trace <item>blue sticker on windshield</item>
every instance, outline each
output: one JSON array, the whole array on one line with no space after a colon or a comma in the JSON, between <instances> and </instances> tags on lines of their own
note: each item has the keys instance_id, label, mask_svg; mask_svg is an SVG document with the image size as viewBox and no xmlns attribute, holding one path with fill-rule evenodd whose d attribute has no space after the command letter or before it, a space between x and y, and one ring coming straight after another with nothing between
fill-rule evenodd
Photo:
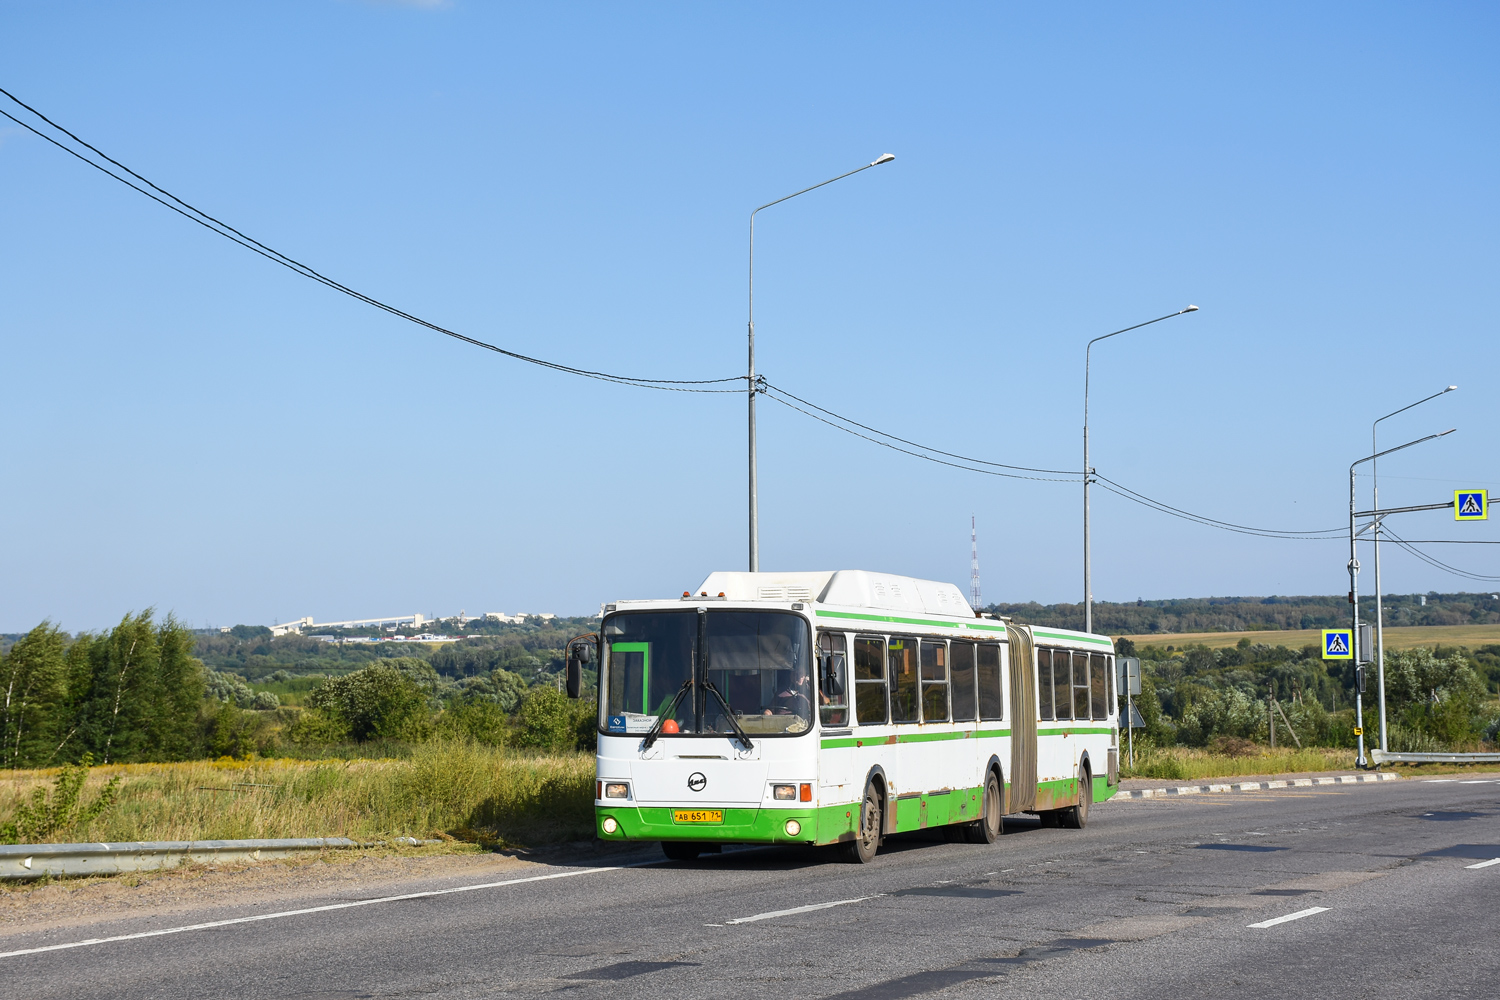
<instances>
[{"instance_id":1,"label":"blue sticker on windshield","mask_svg":"<svg viewBox=\"0 0 1500 1000\"><path fill-rule=\"evenodd\" d=\"M607 730L610 732L626 732L626 721L624 715L612 715L607 718Z\"/></svg>"}]
</instances>

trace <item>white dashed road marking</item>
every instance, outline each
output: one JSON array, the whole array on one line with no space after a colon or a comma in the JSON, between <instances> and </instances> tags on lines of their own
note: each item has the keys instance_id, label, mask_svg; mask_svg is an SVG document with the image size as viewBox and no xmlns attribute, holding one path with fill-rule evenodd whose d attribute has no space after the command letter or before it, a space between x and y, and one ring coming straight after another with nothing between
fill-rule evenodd
<instances>
[{"instance_id":1,"label":"white dashed road marking","mask_svg":"<svg viewBox=\"0 0 1500 1000\"><path fill-rule=\"evenodd\" d=\"M1480 869L1500 864L1500 858L1493 859L1466 866L1469 869Z\"/></svg>"},{"instance_id":2,"label":"white dashed road marking","mask_svg":"<svg viewBox=\"0 0 1500 1000\"><path fill-rule=\"evenodd\" d=\"M742 918L738 918L725 921L725 925L737 925L831 908L856 903L870 899L877 898L881 893L869 896L808 905L782 910L766 912Z\"/></svg>"},{"instance_id":3,"label":"white dashed road marking","mask_svg":"<svg viewBox=\"0 0 1500 1000\"><path fill-rule=\"evenodd\" d=\"M1256 929L1263 929L1328 911L1328 907L1311 907L1306 909L1279 917L1256 923L1246 926Z\"/></svg>"}]
</instances>

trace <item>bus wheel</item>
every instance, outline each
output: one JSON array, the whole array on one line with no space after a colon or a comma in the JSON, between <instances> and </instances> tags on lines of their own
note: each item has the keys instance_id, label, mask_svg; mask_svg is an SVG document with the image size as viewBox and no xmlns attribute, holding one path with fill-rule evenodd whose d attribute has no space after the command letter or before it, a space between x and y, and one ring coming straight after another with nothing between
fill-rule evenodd
<instances>
[{"instance_id":1,"label":"bus wheel","mask_svg":"<svg viewBox=\"0 0 1500 1000\"><path fill-rule=\"evenodd\" d=\"M994 771L990 771L985 784L981 818L966 825L965 832L968 842L978 844L994 844L1003 833L1003 801L1000 783Z\"/></svg>"},{"instance_id":2,"label":"bus wheel","mask_svg":"<svg viewBox=\"0 0 1500 1000\"><path fill-rule=\"evenodd\" d=\"M696 859L700 853L700 846L695 843L667 841L662 843L662 851L668 859L674 861L688 861Z\"/></svg>"},{"instance_id":3,"label":"bus wheel","mask_svg":"<svg viewBox=\"0 0 1500 1000\"><path fill-rule=\"evenodd\" d=\"M1084 765L1080 770L1079 781L1080 786L1078 802L1075 806L1062 810L1060 818L1064 827L1074 829L1082 829L1087 825L1089 808L1092 796L1091 774L1088 766Z\"/></svg>"},{"instance_id":4,"label":"bus wheel","mask_svg":"<svg viewBox=\"0 0 1500 1000\"><path fill-rule=\"evenodd\" d=\"M883 810L880 794L874 784L870 782L867 786L861 807L858 827L855 839L844 846L846 861L858 863L868 863L876 857L881 841L881 832L883 825Z\"/></svg>"}]
</instances>

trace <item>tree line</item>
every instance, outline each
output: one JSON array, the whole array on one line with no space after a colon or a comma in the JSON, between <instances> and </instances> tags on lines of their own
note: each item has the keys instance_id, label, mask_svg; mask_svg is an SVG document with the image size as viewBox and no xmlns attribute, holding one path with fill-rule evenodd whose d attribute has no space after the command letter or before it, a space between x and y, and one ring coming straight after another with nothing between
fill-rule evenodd
<instances>
[{"instance_id":1,"label":"tree line","mask_svg":"<svg viewBox=\"0 0 1500 1000\"><path fill-rule=\"evenodd\" d=\"M1138 651L1128 639L1115 640L1121 655L1139 655L1142 661L1142 694L1134 701L1146 724L1144 736L1156 744L1231 748L1237 741L1268 742L1273 711L1279 727L1288 721L1300 740L1316 746L1354 746L1356 673L1349 662L1323 660L1317 644L1296 648L1252 642L1247 636L1235 647L1215 650L1204 647L1142 646ZM1500 739L1500 705L1493 699L1500 690L1500 644L1471 651L1461 647L1424 647L1386 652L1385 667L1390 749L1400 752L1429 752L1474 747ZM1375 671L1371 668L1363 705L1366 745L1379 732ZM1268 697L1281 705L1272 710Z\"/></svg>"},{"instance_id":2,"label":"tree line","mask_svg":"<svg viewBox=\"0 0 1500 1000\"><path fill-rule=\"evenodd\" d=\"M160 619L151 610L126 616L111 630L72 636L46 621L14 641L0 658L0 767L15 768L52 767L88 759L101 764L263 754L306 756L400 753L400 747L438 735L459 736L485 743L562 751L591 748L595 731L593 702L571 702L558 691L546 666L562 656L537 641L477 640L466 650L399 645L394 651L428 654L372 657L358 661L320 655L318 663L335 668L326 674L294 674L282 667L253 681L241 673L209 667L196 652L206 647L222 661L233 658L233 647L276 641L260 635L222 639L197 635L170 615ZM305 690L302 705L284 705L272 688Z\"/></svg>"},{"instance_id":3,"label":"tree line","mask_svg":"<svg viewBox=\"0 0 1500 1000\"><path fill-rule=\"evenodd\" d=\"M1348 624L1351 609L1346 595L1200 598L1093 603L1094 631L1114 635L1131 635L1229 631L1296 630L1339 627ZM1500 623L1500 598L1488 593L1432 594L1382 595L1385 623L1390 626L1420 626ZM1063 603L1046 605L1031 602L991 604L986 610L1026 624L1081 630L1084 626L1084 605ZM1361 620L1374 621L1375 604L1368 595L1360 597Z\"/></svg>"}]
</instances>

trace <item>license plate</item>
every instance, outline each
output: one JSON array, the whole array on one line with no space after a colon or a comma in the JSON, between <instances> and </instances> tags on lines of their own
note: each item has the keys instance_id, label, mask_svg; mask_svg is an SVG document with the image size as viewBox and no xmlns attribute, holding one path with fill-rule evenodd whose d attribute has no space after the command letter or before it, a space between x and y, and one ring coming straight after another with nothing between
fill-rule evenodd
<instances>
[{"instance_id":1,"label":"license plate","mask_svg":"<svg viewBox=\"0 0 1500 1000\"><path fill-rule=\"evenodd\" d=\"M673 810L673 820L677 823L723 823L723 810Z\"/></svg>"}]
</instances>

